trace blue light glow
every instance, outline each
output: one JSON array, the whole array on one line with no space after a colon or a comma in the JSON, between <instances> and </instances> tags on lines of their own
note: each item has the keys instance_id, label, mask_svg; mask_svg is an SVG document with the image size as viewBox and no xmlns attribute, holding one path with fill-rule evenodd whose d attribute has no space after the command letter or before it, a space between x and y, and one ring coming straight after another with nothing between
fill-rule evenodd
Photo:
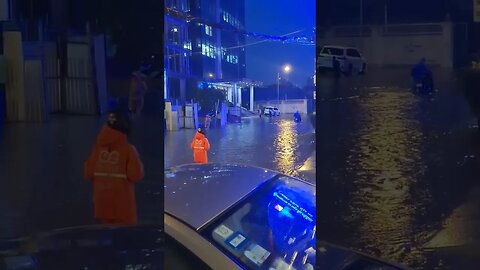
<instances>
[{"instance_id":1,"label":"blue light glow","mask_svg":"<svg viewBox=\"0 0 480 270\"><path fill-rule=\"evenodd\" d=\"M289 217L291 216L290 209L295 213L296 213L301 216L306 220L310 222L314 222L313 216L312 214L307 211L307 210L300 206L286 195L280 192L275 192L274 191L273 196L277 198L287 205L289 207L284 207L280 212L285 215Z\"/></svg>"}]
</instances>

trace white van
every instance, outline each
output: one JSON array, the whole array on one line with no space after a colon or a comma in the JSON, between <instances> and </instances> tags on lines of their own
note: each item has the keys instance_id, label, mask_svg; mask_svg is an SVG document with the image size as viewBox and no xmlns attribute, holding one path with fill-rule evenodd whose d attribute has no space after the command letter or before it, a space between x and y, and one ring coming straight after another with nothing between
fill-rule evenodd
<instances>
[{"instance_id":1,"label":"white van","mask_svg":"<svg viewBox=\"0 0 480 270\"><path fill-rule=\"evenodd\" d=\"M273 116L280 116L280 112L277 107L268 106L264 108L264 115L270 115L270 111L272 115Z\"/></svg>"},{"instance_id":2,"label":"white van","mask_svg":"<svg viewBox=\"0 0 480 270\"><path fill-rule=\"evenodd\" d=\"M317 66L320 71L333 70L333 58L335 57L339 60L340 64L340 68L342 72L350 74L356 73L361 74L365 73L366 69L366 60L361 54L358 49L352 47L334 46L323 46L317 59Z\"/></svg>"}]
</instances>

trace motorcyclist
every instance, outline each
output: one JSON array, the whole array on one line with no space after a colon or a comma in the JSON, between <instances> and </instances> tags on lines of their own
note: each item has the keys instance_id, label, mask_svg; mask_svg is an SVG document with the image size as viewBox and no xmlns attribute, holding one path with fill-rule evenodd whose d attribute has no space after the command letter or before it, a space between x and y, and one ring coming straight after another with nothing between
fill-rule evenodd
<instances>
[{"instance_id":1,"label":"motorcyclist","mask_svg":"<svg viewBox=\"0 0 480 270\"><path fill-rule=\"evenodd\" d=\"M433 78L432 73L426 64L426 60L425 58L421 58L419 62L414 66L411 72L411 75L415 83L415 84L419 83L423 84L423 89L428 91L432 91L434 89L433 82Z\"/></svg>"},{"instance_id":2,"label":"motorcyclist","mask_svg":"<svg viewBox=\"0 0 480 270\"><path fill-rule=\"evenodd\" d=\"M294 113L294 121L298 123L299 122L301 122L301 116L298 110Z\"/></svg>"}]
</instances>

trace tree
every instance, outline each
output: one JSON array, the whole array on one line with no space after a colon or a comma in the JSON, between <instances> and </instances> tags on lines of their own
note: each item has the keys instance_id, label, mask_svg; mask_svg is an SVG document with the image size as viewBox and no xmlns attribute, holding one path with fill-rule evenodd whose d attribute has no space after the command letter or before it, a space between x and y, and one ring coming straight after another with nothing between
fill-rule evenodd
<instances>
[{"instance_id":1,"label":"tree","mask_svg":"<svg viewBox=\"0 0 480 270\"><path fill-rule=\"evenodd\" d=\"M201 106L201 111L206 113L212 110L215 111L217 102L220 101L220 103L226 101L226 96L224 91L223 90L213 89L199 89L195 92L195 96L194 100L199 103L200 108Z\"/></svg>"}]
</instances>

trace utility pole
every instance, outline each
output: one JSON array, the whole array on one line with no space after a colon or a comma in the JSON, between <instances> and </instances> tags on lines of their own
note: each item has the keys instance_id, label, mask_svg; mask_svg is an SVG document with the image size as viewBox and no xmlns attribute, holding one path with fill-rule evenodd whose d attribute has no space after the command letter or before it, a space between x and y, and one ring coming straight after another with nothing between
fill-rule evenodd
<instances>
[{"instance_id":1,"label":"utility pole","mask_svg":"<svg viewBox=\"0 0 480 270\"><path fill-rule=\"evenodd\" d=\"M363 26L363 0L360 0L360 26Z\"/></svg>"},{"instance_id":2,"label":"utility pole","mask_svg":"<svg viewBox=\"0 0 480 270\"><path fill-rule=\"evenodd\" d=\"M279 96L280 76L280 72L278 72L277 77L277 100L279 104L280 102Z\"/></svg>"},{"instance_id":3,"label":"utility pole","mask_svg":"<svg viewBox=\"0 0 480 270\"><path fill-rule=\"evenodd\" d=\"M385 26L386 28L388 25L388 0L385 0L384 9Z\"/></svg>"}]
</instances>

